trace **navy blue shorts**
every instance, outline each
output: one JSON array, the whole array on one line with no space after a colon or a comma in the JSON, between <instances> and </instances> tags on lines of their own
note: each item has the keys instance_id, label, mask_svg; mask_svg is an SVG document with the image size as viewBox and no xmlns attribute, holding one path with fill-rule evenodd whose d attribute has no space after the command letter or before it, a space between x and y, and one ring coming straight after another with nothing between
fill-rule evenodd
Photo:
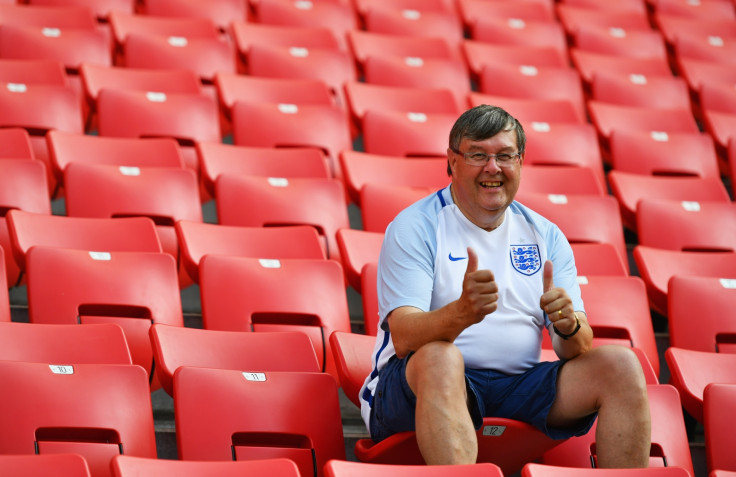
<instances>
[{"instance_id":1,"label":"navy blue shorts","mask_svg":"<svg viewBox=\"0 0 736 477\"><path fill-rule=\"evenodd\" d=\"M596 414L584 418L574 428L549 428L546 423L547 416L556 396L556 383L558 370L564 365L564 361L540 362L522 374L511 375L489 370L479 370L466 368L465 372L470 414L475 428L481 429L483 417L499 417L517 420L531 424L553 439L562 439L586 434L595 422ZM400 360L394 355L379 373L379 381L375 391L370 419L371 438L376 442L399 432L415 430L415 415L416 397L406 381L405 372L407 363L411 356Z\"/></svg>"}]
</instances>

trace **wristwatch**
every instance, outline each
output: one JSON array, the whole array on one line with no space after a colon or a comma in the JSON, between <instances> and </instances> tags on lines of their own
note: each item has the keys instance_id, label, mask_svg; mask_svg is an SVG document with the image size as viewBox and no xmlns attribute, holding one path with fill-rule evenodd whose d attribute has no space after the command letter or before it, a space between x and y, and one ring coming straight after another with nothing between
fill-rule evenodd
<instances>
[{"instance_id":1,"label":"wristwatch","mask_svg":"<svg viewBox=\"0 0 736 477\"><path fill-rule=\"evenodd\" d=\"M581 327L581 324L578 317L577 318L577 314L575 314L576 323L576 327L575 328L571 333L567 334L565 334L561 332L553 325L553 329L555 333L563 339L566 340L577 334Z\"/></svg>"}]
</instances>

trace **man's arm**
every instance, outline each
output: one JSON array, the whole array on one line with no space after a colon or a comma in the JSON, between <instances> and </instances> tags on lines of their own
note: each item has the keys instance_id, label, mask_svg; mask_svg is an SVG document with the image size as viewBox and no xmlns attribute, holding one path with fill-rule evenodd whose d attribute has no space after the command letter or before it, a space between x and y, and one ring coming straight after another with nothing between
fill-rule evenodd
<instances>
[{"instance_id":1,"label":"man's arm","mask_svg":"<svg viewBox=\"0 0 736 477\"><path fill-rule=\"evenodd\" d=\"M552 262L548 260L544 265L543 288L543 294L540 300L540 306L547 314L557 332L552 335L553 348L560 359L571 359L591 349L593 334L585 313L575 311L572 301L566 291L562 288L553 286L553 267Z\"/></svg>"},{"instance_id":2,"label":"man's arm","mask_svg":"<svg viewBox=\"0 0 736 477\"><path fill-rule=\"evenodd\" d=\"M393 310L388 317L388 323L397 357L402 358L426 344L433 341L444 341L453 342L464 329L483 320L486 315L497 309L498 289L491 270L478 270L478 258L473 249L468 247L468 263L463 282L461 297L439 309L426 312L414 307L404 306Z\"/></svg>"}]
</instances>

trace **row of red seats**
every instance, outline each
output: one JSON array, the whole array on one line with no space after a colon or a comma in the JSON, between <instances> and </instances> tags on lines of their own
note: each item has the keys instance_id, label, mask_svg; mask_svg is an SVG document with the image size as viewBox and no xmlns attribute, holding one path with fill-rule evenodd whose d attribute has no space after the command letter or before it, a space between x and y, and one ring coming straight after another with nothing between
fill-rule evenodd
<instances>
[{"instance_id":1,"label":"row of red seats","mask_svg":"<svg viewBox=\"0 0 736 477\"><path fill-rule=\"evenodd\" d=\"M150 335L159 378L174 400L178 452L181 461L223 461L287 457L297 464L300 475L331 475L324 467L330 459L346 460L336 380L321 372L312 345L304 333L251 333L191 329L158 323L151 326ZM124 332L115 324L90 324L83 326L1 323L4 355L0 374L9 387L0 396L5 409L15 409L4 426L0 444L4 453L31 454L36 447L43 453L75 452L83 455L94 476L115 475L116 455L155 459L156 453L147 373L138 366L131 366ZM595 430L583 437L555 443L530 426L507 420L488 418L479 432L482 461L495 462L508 476L539 456L542 464L585 469L595 457ZM648 376L653 424L651 467L681 468L694 475L678 394L672 386L658 384L650 367ZM371 367L369 355L361 352L372 346L372 338L338 331L330 335L343 389L354 402L353 390L362 382L365 369ZM356 454L362 462L389 464L421 464L412 433L404 433L375 445L369 438L357 441ZM731 433L717 434L715 425L709 438L719 442L712 449L728 449ZM730 453L715 452L712 463L720 468L731 458ZM484 432L485 428L497 430L504 425L505 433ZM729 410L718 407L719 417ZM32 385L34 393L24 391Z\"/></svg>"}]
</instances>

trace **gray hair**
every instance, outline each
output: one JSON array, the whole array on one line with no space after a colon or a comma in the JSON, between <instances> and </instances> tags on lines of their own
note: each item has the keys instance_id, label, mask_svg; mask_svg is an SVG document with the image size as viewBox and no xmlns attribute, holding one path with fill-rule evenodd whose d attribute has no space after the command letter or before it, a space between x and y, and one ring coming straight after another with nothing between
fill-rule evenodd
<instances>
[{"instance_id":1,"label":"gray hair","mask_svg":"<svg viewBox=\"0 0 736 477\"><path fill-rule=\"evenodd\" d=\"M483 104L465 111L456 121L449 134L449 149L459 153L460 142L465 138L475 141L481 141L492 137L502 131L512 129L516 132L518 151L523 154L525 149L526 137L521 123L501 107ZM452 174L448 160L448 176Z\"/></svg>"}]
</instances>

